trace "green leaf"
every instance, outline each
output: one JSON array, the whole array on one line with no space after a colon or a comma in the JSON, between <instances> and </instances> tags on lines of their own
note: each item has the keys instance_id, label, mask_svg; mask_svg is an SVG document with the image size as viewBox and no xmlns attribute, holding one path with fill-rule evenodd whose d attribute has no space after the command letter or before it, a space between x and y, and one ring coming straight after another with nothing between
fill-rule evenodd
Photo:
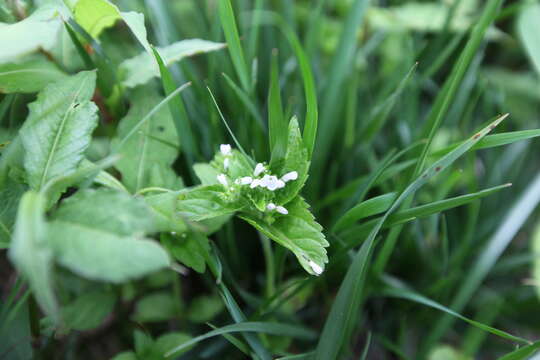
<instances>
[{"instance_id":1,"label":"green leaf","mask_svg":"<svg viewBox=\"0 0 540 360\"><path fill-rule=\"evenodd\" d=\"M333 228L333 231L338 231L345 228L362 219L385 211L391 206L397 195L396 193L390 193L382 195L367 200L360 203L355 206L348 211L338 220Z\"/></svg>"},{"instance_id":2,"label":"green leaf","mask_svg":"<svg viewBox=\"0 0 540 360\"><path fill-rule=\"evenodd\" d=\"M124 351L126 352L122 352L114 356L111 360L138 360L138 358L136 354L134 352L130 351Z\"/></svg>"},{"instance_id":3,"label":"green leaf","mask_svg":"<svg viewBox=\"0 0 540 360\"><path fill-rule=\"evenodd\" d=\"M26 279L29 283L35 298L45 313L52 318L53 322L57 323L59 319L58 307L53 290L53 252L47 239L46 234L46 226L44 218L46 200L41 194L30 191L25 193L21 199L18 211L13 238L9 251L9 257L19 271Z\"/></svg>"},{"instance_id":4,"label":"green leaf","mask_svg":"<svg viewBox=\"0 0 540 360\"><path fill-rule=\"evenodd\" d=\"M20 132L23 147L25 151L24 165L27 172L29 185L32 189L39 190L51 180L59 176L75 171L84 156L84 152L90 143L91 133L97 125L97 107L89 100L94 91L95 81L95 72L81 72L76 75L67 79L50 85L40 92L36 101L29 105L30 113Z\"/></svg>"},{"instance_id":5,"label":"green leaf","mask_svg":"<svg viewBox=\"0 0 540 360\"><path fill-rule=\"evenodd\" d=\"M231 197L230 199L226 192L225 194L223 185L210 185L206 186L199 186L185 191L181 191L178 197L177 209L180 214L190 221L199 221L233 213L243 208L242 204Z\"/></svg>"},{"instance_id":6,"label":"green leaf","mask_svg":"<svg viewBox=\"0 0 540 360\"><path fill-rule=\"evenodd\" d=\"M533 265L533 278L536 284L540 284L540 224L537 225L533 234L532 243L532 250L534 258ZM537 286L536 289L538 298L540 298L540 286Z\"/></svg>"},{"instance_id":7,"label":"green leaf","mask_svg":"<svg viewBox=\"0 0 540 360\"><path fill-rule=\"evenodd\" d=\"M133 93L131 99L132 105L127 115L121 121L118 127L118 136L113 142L113 147L117 146L117 151L122 157L118 162L116 167L122 174L122 181L128 190L135 192L146 187L178 188L180 183L171 166L178 154L179 143L175 132L174 124L168 109L162 108L140 126L138 130L124 141L119 140L126 138L139 123L149 110L158 104L162 99L151 87L137 88ZM159 178L154 175L156 171L162 174Z\"/></svg>"},{"instance_id":8,"label":"green leaf","mask_svg":"<svg viewBox=\"0 0 540 360\"><path fill-rule=\"evenodd\" d=\"M98 327L113 310L116 299L115 294L109 291L95 291L93 292L80 294L73 302L65 306L62 310L62 318L68 328L83 331Z\"/></svg>"},{"instance_id":9,"label":"green leaf","mask_svg":"<svg viewBox=\"0 0 540 360\"><path fill-rule=\"evenodd\" d=\"M498 360L521 360L530 359L530 356L536 353L539 348L540 350L540 341L538 341L531 344L517 349L499 358Z\"/></svg>"},{"instance_id":10,"label":"green leaf","mask_svg":"<svg viewBox=\"0 0 540 360\"><path fill-rule=\"evenodd\" d=\"M76 22L93 38L98 38L102 31L114 25L118 19L123 19L130 29L133 34L148 53L151 53L151 49L147 39L147 34L144 22L144 15L136 12L120 12L117 6L106 0L78 0L74 8L74 13Z\"/></svg>"},{"instance_id":11,"label":"green leaf","mask_svg":"<svg viewBox=\"0 0 540 360\"><path fill-rule=\"evenodd\" d=\"M315 338L316 334L312 331L298 326L278 323L262 322L243 322L235 324L228 325L194 338L189 341L179 345L174 348L169 350L165 355L168 356L175 354L180 351L203 340L207 339L211 337L236 332L256 332L296 338L309 340Z\"/></svg>"},{"instance_id":12,"label":"green leaf","mask_svg":"<svg viewBox=\"0 0 540 360\"><path fill-rule=\"evenodd\" d=\"M242 87L246 92L250 92L251 87L250 82L250 78L247 65L241 44L235 19L233 9L230 0L224 0L218 2L218 11L222 28L228 45L228 49L235 69L240 80Z\"/></svg>"},{"instance_id":13,"label":"green leaf","mask_svg":"<svg viewBox=\"0 0 540 360\"><path fill-rule=\"evenodd\" d=\"M2 49L0 56L0 64L12 62L25 55L41 49L48 51L54 47L57 41L59 33L63 26L59 11L61 10L57 4L48 4L39 8L28 17L21 21L13 24L0 24L0 49Z\"/></svg>"},{"instance_id":14,"label":"green leaf","mask_svg":"<svg viewBox=\"0 0 540 360\"><path fill-rule=\"evenodd\" d=\"M170 292L163 291L146 295L137 302L134 313L132 317L133 320L139 322L158 322L167 320L176 317L176 310L175 299L172 297Z\"/></svg>"},{"instance_id":15,"label":"green leaf","mask_svg":"<svg viewBox=\"0 0 540 360\"><path fill-rule=\"evenodd\" d=\"M126 60L120 64L120 71L123 75L122 85L130 88L146 83L153 78L160 76L159 67L151 53L144 52L134 57ZM156 49L161 56L166 67L185 58L199 54L212 52L222 49L226 44L198 39L188 39L177 42L165 47L157 47Z\"/></svg>"},{"instance_id":16,"label":"green leaf","mask_svg":"<svg viewBox=\"0 0 540 360\"><path fill-rule=\"evenodd\" d=\"M249 223L262 233L294 253L300 263L308 273L315 275L320 275L324 270L325 265L328 261L325 247L330 246L322 232L322 228L315 220L313 216L308 209L308 205L301 197L297 197L292 201L287 204L288 215L277 216L274 222L270 224L264 220L251 214L243 213L239 216Z\"/></svg>"},{"instance_id":17,"label":"green leaf","mask_svg":"<svg viewBox=\"0 0 540 360\"><path fill-rule=\"evenodd\" d=\"M285 156L287 144L287 129L283 111L279 82L278 56L277 51L272 53L272 58L270 76L270 85L268 97L268 116L269 138L269 144L271 155L270 167L276 163L280 163Z\"/></svg>"},{"instance_id":18,"label":"green leaf","mask_svg":"<svg viewBox=\"0 0 540 360\"><path fill-rule=\"evenodd\" d=\"M151 231L153 224L151 214L144 203L140 200L130 198L127 194L106 189L96 191L82 192L68 199L53 216L54 220L49 225L48 238L55 251L58 263L68 268L79 275L92 279L117 283L142 276L168 266L169 260L166 252L154 241L140 237L144 232Z\"/></svg>"},{"instance_id":19,"label":"green leaf","mask_svg":"<svg viewBox=\"0 0 540 360\"><path fill-rule=\"evenodd\" d=\"M15 222L19 202L26 189L24 185L9 180L0 190L0 202L2 205L0 208L0 248L9 246L12 233L12 228Z\"/></svg>"},{"instance_id":20,"label":"green leaf","mask_svg":"<svg viewBox=\"0 0 540 360\"><path fill-rule=\"evenodd\" d=\"M183 233L187 230L187 227L184 220L177 212L177 205L179 192L168 192L160 194L154 195L144 197L144 201L148 204L153 211L154 215L156 230L161 231Z\"/></svg>"},{"instance_id":21,"label":"green leaf","mask_svg":"<svg viewBox=\"0 0 540 360\"><path fill-rule=\"evenodd\" d=\"M340 287L338 294L327 319L317 347L316 356L317 360L335 359L344 343L348 343L348 337L354 325L353 321L357 321L357 315L364 291L366 270L370 262L374 241L388 217L402 204L404 200L409 198L431 178L438 174L442 169L447 167L473 147L479 141L490 132L509 115L507 114L499 117L488 126L478 132L454 150L433 164L427 169L415 180L407 186L384 215L379 219L362 246L355 256ZM388 258L390 254L382 253L379 257ZM387 253L393 249L386 249Z\"/></svg>"},{"instance_id":22,"label":"green leaf","mask_svg":"<svg viewBox=\"0 0 540 360\"><path fill-rule=\"evenodd\" d=\"M65 79L68 76L54 64L41 55L27 59L22 62L12 63L8 63L0 65L0 93L30 93L40 91L48 84Z\"/></svg>"},{"instance_id":23,"label":"green leaf","mask_svg":"<svg viewBox=\"0 0 540 360\"><path fill-rule=\"evenodd\" d=\"M161 240L163 244L168 250L169 252L176 260L200 273L204 273L206 269L206 260L209 256L210 250L210 246L208 238L198 231L191 231L179 235L175 235L164 233L161 236Z\"/></svg>"},{"instance_id":24,"label":"green leaf","mask_svg":"<svg viewBox=\"0 0 540 360\"><path fill-rule=\"evenodd\" d=\"M117 7L108 1L102 0L78 0L73 11L74 13L75 19L79 25L83 27L93 38L97 38L103 30L114 25L116 21L121 18Z\"/></svg>"},{"instance_id":25,"label":"green leaf","mask_svg":"<svg viewBox=\"0 0 540 360\"><path fill-rule=\"evenodd\" d=\"M148 206L143 200L132 197L125 193L110 189L103 188L96 190L83 190L79 191L74 195L64 200L61 206L53 215L53 219L63 220L67 219L72 222L92 228L99 228L100 230L116 234L122 236L141 236L145 234L154 232L156 228L153 214Z\"/></svg>"},{"instance_id":26,"label":"green leaf","mask_svg":"<svg viewBox=\"0 0 540 360\"><path fill-rule=\"evenodd\" d=\"M277 191L276 199L276 203L282 205L286 204L297 196L307 180L309 167L309 157L308 150L304 144L296 117L293 117L289 124L289 132L287 148L283 164L278 175L282 176L292 171L296 171L298 175L298 179L287 182L284 188Z\"/></svg>"},{"instance_id":27,"label":"green leaf","mask_svg":"<svg viewBox=\"0 0 540 360\"><path fill-rule=\"evenodd\" d=\"M176 353L174 357L169 357L164 354L173 347L187 342L193 338L189 334L178 332L172 332L163 335L156 339L153 347L154 351L166 359L170 359L175 358L191 349L191 346L185 347L183 351Z\"/></svg>"},{"instance_id":28,"label":"green leaf","mask_svg":"<svg viewBox=\"0 0 540 360\"><path fill-rule=\"evenodd\" d=\"M519 37L525 48L526 52L535 68L536 72L540 75L540 42L538 35L540 32L540 23L537 21L540 16L540 4L531 1L527 6L523 6L520 12L517 25Z\"/></svg>"},{"instance_id":29,"label":"green leaf","mask_svg":"<svg viewBox=\"0 0 540 360\"><path fill-rule=\"evenodd\" d=\"M197 163L193 165L194 172L201 182L202 185L211 185L218 184L217 177L220 173L216 168L206 163Z\"/></svg>"},{"instance_id":30,"label":"green leaf","mask_svg":"<svg viewBox=\"0 0 540 360\"><path fill-rule=\"evenodd\" d=\"M223 311L224 307L223 303L218 296L200 296L193 299L190 304L188 311L188 319L195 323L205 323L211 320Z\"/></svg>"}]
</instances>

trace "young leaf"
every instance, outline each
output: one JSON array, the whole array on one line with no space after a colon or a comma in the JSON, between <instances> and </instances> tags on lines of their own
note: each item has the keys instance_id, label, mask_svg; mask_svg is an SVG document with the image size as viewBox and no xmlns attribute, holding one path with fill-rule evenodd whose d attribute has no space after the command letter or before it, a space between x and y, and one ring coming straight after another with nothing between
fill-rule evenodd
<instances>
[{"instance_id":1,"label":"young leaf","mask_svg":"<svg viewBox=\"0 0 540 360\"><path fill-rule=\"evenodd\" d=\"M168 109L161 109L150 119L142 124L137 132L122 143L121 140L131 133L135 126L138 126L140 119L144 117L148 111L162 100L150 87L144 87L134 90L132 97L132 106L126 116L121 121L118 128L118 137L113 143L113 147L118 146L118 153L123 156L117 163L117 167L122 174L122 181L132 193L146 187L160 187L176 189L180 187L180 181L171 167L178 154L179 143L176 134L174 124ZM156 172L155 167L163 175L157 178L151 175ZM160 180L155 182L151 180Z\"/></svg>"},{"instance_id":2,"label":"young leaf","mask_svg":"<svg viewBox=\"0 0 540 360\"><path fill-rule=\"evenodd\" d=\"M144 52L134 57L126 60L120 64L120 71L123 76L122 84L129 88L146 83L153 78L160 75L159 67L151 53ZM198 39L188 39L177 42L165 47L157 47L156 49L161 56L165 65L168 66L185 58L199 54L213 52L221 49L225 47L225 43L220 43Z\"/></svg>"},{"instance_id":3,"label":"young leaf","mask_svg":"<svg viewBox=\"0 0 540 360\"><path fill-rule=\"evenodd\" d=\"M222 185L208 185L195 187L189 190L180 192L177 205L177 211L188 220L193 221L199 221L233 213L242 209L243 205L232 198L228 199L226 194Z\"/></svg>"},{"instance_id":4,"label":"young leaf","mask_svg":"<svg viewBox=\"0 0 540 360\"><path fill-rule=\"evenodd\" d=\"M71 303L65 306L62 310L62 318L65 324L68 328L83 331L98 327L113 310L116 301L116 297L114 293L110 291L94 291L89 293L83 293Z\"/></svg>"},{"instance_id":5,"label":"young leaf","mask_svg":"<svg viewBox=\"0 0 540 360\"><path fill-rule=\"evenodd\" d=\"M24 163L31 189L39 190L51 180L56 177L74 171L84 157L84 152L89 145L92 131L97 125L97 107L88 100L93 94L95 83L95 72L81 72L78 74L65 80L49 85L38 95L38 99L30 105L30 113L20 132L23 147L25 151L25 158Z\"/></svg>"},{"instance_id":6,"label":"young leaf","mask_svg":"<svg viewBox=\"0 0 540 360\"><path fill-rule=\"evenodd\" d=\"M166 232L171 232L184 233L188 229L182 217L177 213L177 205L179 192L171 192L161 193L163 194L152 195L144 197L144 201L148 204L153 211L154 215L156 230Z\"/></svg>"},{"instance_id":7,"label":"young leaf","mask_svg":"<svg viewBox=\"0 0 540 360\"><path fill-rule=\"evenodd\" d=\"M277 203L281 205L286 204L297 196L307 180L309 165L309 156L307 148L304 144L296 117L293 117L289 124L289 132L287 148L283 164L278 175L282 176L290 172L295 171L297 172L297 179L287 182L286 186L277 192Z\"/></svg>"},{"instance_id":8,"label":"young leaf","mask_svg":"<svg viewBox=\"0 0 540 360\"><path fill-rule=\"evenodd\" d=\"M59 319L58 308L53 289L53 253L46 237L46 226L44 218L46 200L41 194L30 191L23 195L18 210L14 233L9 253L9 257L19 271L27 280L37 301L45 313L51 317L56 324Z\"/></svg>"},{"instance_id":9,"label":"young leaf","mask_svg":"<svg viewBox=\"0 0 540 360\"><path fill-rule=\"evenodd\" d=\"M243 213L239 216L267 236L294 253L300 263L309 274L319 275L324 271L324 267L328 260L325 247L330 246L322 232L322 228L315 220L313 216L308 209L308 204L299 196L287 204L288 215L278 216L273 223L269 224L265 220L248 213Z\"/></svg>"}]
</instances>

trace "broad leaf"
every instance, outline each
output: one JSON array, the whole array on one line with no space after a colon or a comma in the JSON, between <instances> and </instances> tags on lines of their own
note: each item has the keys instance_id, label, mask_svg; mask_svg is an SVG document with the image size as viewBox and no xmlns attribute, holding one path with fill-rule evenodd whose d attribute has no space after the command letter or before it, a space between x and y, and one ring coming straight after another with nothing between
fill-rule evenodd
<instances>
[{"instance_id":1,"label":"broad leaf","mask_svg":"<svg viewBox=\"0 0 540 360\"><path fill-rule=\"evenodd\" d=\"M51 50L55 45L57 41L59 33L63 26L59 10L62 10L55 4L48 4L39 8L28 17L21 21L13 24L8 24L0 23L0 50L0 64L14 61L24 55L29 54L40 49L47 51Z\"/></svg>"},{"instance_id":2,"label":"broad leaf","mask_svg":"<svg viewBox=\"0 0 540 360\"><path fill-rule=\"evenodd\" d=\"M0 93L30 93L39 91L49 84L63 79L68 76L54 64L43 56L35 56L22 62L16 63L7 63L0 66Z\"/></svg>"},{"instance_id":3,"label":"broad leaf","mask_svg":"<svg viewBox=\"0 0 540 360\"><path fill-rule=\"evenodd\" d=\"M68 327L69 328L81 331L92 329L98 327L112 311L116 300L116 297L114 293L109 291L95 291L93 292L81 294L77 299L63 308L62 314L63 320Z\"/></svg>"},{"instance_id":4,"label":"broad leaf","mask_svg":"<svg viewBox=\"0 0 540 360\"><path fill-rule=\"evenodd\" d=\"M176 260L200 273L204 273L206 268L206 259L208 258L210 250L210 246L208 238L196 230L179 235L165 234L162 234L161 240L164 245L174 257Z\"/></svg>"},{"instance_id":5,"label":"broad leaf","mask_svg":"<svg viewBox=\"0 0 540 360\"><path fill-rule=\"evenodd\" d=\"M518 33L522 43L537 73L540 75L540 40L538 36L540 29L540 25L538 21L540 14L540 5L532 1L529 5L523 6L518 19Z\"/></svg>"},{"instance_id":6,"label":"broad leaf","mask_svg":"<svg viewBox=\"0 0 540 360\"><path fill-rule=\"evenodd\" d=\"M31 189L39 190L49 181L54 178L74 171L84 157L84 152L90 143L91 133L97 125L97 106L88 100L93 94L95 83L95 72L81 72L71 78L49 85L38 95L38 99L30 105L30 114L20 132L21 139L25 152L25 158L24 163Z\"/></svg>"},{"instance_id":7,"label":"broad leaf","mask_svg":"<svg viewBox=\"0 0 540 360\"><path fill-rule=\"evenodd\" d=\"M120 71L124 72L123 85L127 87L134 87L141 84L144 84L154 77L160 76L159 68L153 56L149 52L144 52L136 56L123 62L120 66ZM218 50L223 48L226 44L197 39L190 39L177 42L165 47L158 47L156 48L167 66L184 58L202 53L206 53Z\"/></svg>"},{"instance_id":8,"label":"broad leaf","mask_svg":"<svg viewBox=\"0 0 540 360\"><path fill-rule=\"evenodd\" d=\"M135 192L146 187L181 188L181 182L171 167L178 154L178 142L173 121L167 108L162 108L151 118L143 123L139 130L131 136L117 150L122 157L117 163L117 167L122 174L122 181L129 191ZM116 145L130 132L148 112L162 100L150 87L136 89L131 97L132 106L127 115L121 121L118 128L118 137L115 141Z\"/></svg>"},{"instance_id":9,"label":"broad leaf","mask_svg":"<svg viewBox=\"0 0 540 360\"><path fill-rule=\"evenodd\" d=\"M46 235L46 226L44 218L46 199L38 193L30 191L24 194L20 202L15 229L9 253L10 258L18 270L26 279L29 283L35 298L46 314L50 316L55 323L59 321L58 309L53 289L53 275L52 271L53 259L53 253L47 240Z\"/></svg>"},{"instance_id":10,"label":"broad leaf","mask_svg":"<svg viewBox=\"0 0 540 360\"><path fill-rule=\"evenodd\" d=\"M292 251L306 271L311 274L320 275L324 269L325 264L328 260L325 247L330 246L322 232L322 228L315 220L313 216L308 209L308 205L301 197L297 197L292 201L287 204L288 215L276 216L274 223L267 223L264 219L248 214L243 213L239 216L252 225L258 230L281 245Z\"/></svg>"},{"instance_id":11,"label":"broad leaf","mask_svg":"<svg viewBox=\"0 0 540 360\"><path fill-rule=\"evenodd\" d=\"M183 233L188 229L183 218L177 213L177 205L179 192L167 192L159 194L147 196L143 199L150 207L153 211L153 216L155 220L156 230L161 231Z\"/></svg>"},{"instance_id":12,"label":"broad leaf","mask_svg":"<svg viewBox=\"0 0 540 360\"><path fill-rule=\"evenodd\" d=\"M0 248L4 248L8 247L11 238L12 228L14 224L20 199L27 188L23 185L9 180L0 190L0 204L3 204L0 208Z\"/></svg>"},{"instance_id":13,"label":"broad leaf","mask_svg":"<svg viewBox=\"0 0 540 360\"><path fill-rule=\"evenodd\" d=\"M76 273L90 279L100 280L117 283L142 276L168 266L169 260L166 252L154 241L140 237L142 233L150 231L152 226L150 222L152 218L150 211L142 201L130 198L127 194L105 189L93 192L83 192L67 200L54 215L54 220L49 224L48 236L59 263Z\"/></svg>"}]
</instances>

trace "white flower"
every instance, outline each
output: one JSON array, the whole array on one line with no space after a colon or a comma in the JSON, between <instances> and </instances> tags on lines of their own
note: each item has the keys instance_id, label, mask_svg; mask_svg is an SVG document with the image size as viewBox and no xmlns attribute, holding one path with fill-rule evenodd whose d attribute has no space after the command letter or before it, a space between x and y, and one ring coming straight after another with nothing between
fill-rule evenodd
<instances>
[{"instance_id":1,"label":"white flower","mask_svg":"<svg viewBox=\"0 0 540 360\"><path fill-rule=\"evenodd\" d=\"M220 146L220 150L221 154L225 156L229 156L232 155L232 149L230 144L221 144Z\"/></svg>"},{"instance_id":2,"label":"white flower","mask_svg":"<svg viewBox=\"0 0 540 360\"><path fill-rule=\"evenodd\" d=\"M296 180L298 177L298 173L295 171L291 171L282 176L281 180L286 183L287 182L292 180Z\"/></svg>"},{"instance_id":3,"label":"white flower","mask_svg":"<svg viewBox=\"0 0 540 360\"><path fill-rule=\"evenodd\" d=\"M276 176L270 175L264 175L262 179L261 180L260 185L261 187L265 187L271 191L275 191L277 189L282 188L286 185L285 184L282 180L279 180Z\"/></svg>"},{"instance_id":4,"label":"white flower","mask_svg":"<svg viewBox=\"0 0 540 360\"><path fill-rule=\"evenodd\" d=\"M272 211L276 209L276 205L274 203L271 203L267 204L266 208L270 211Z\"/></svg>"},{"instance_id":5,"label":"white flower","mask_svg":"<svg viewBox=\"0 0 540 360\"><path fill-rule=\"evenodd\" d=\"M223 164L225 170L227 170L229 166L229 158L225 158Z\"/></svg>"},{"instance_id":6,"label":"white flower","mask_svg":"<svg viewBox=\"0 0 540 360\"><path fill-rule=\"evenodd\" d=\"M254 188L258 186L260 186L260 184L261 180L259 179L253 179L253 180L250 185L250 188Z\"/></svg>"},{"instance_id":7,"label":"white flower","mask_svg":"<svg viewBox=\"0 0 540 360\"><path fill-rule=\"evenodd\" d=\"M235 183L242 185L248 185L252 183L253 181L252 177L248 176L244 177L243 177L236 180Z\"/></svg>"},{"instance_id":8,"label":"white flower","mask_svg":"<svg viewBox=\"0 0 540 360\"><path fill-rule=\"evenodd\" d=\"M281 214L286 215L288 214L288 210L282 206L276 206L276 211Z\"/></svg>"},{"instance_id":9,"label":"white flower","mask_svg":"<svg viewBox=\"0 0 540 360\"><path fill-rule=\"evenodd\" d=\"M257 164L254 170L253 174L256 176L260 175L265 169L264 165L261 163L257 163Z\"/></svg>"},{"instance_id":10,"label":"white flower","mask_svg":"<svg viewBox=\"0 0 540 360\"><path fill-rule=\"evenodd\" d=\"M312 269L316 275L318 275L322 274L323 270L324 269L312 260L309 260L308 264Z\"/></svg>"},{"instance_id":11,"label":"white flower","mask_svg":"<svg viewBox=\"0 0 540 360\"><path fill-rule=\"evenodd\" d=\"M220 174L216 176L218 177L217 178L218 182L224 186L228 186L228 183L227 178L225 174Z\"/></svg>"}]
</instances>

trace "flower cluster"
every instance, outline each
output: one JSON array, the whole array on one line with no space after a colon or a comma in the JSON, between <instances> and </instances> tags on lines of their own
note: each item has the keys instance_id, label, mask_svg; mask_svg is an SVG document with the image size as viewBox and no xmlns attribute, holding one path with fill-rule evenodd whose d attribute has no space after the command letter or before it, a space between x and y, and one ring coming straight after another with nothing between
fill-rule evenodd
<instances>
[{"instance_id":1,"label":"flower cluster","mask_svg":"<svg viewBox=\"0 0 540 360\"><path fill-rule=\"evenodd\" d=\"M250 189L261 188L266 189L273 192L277 190L285 187L287 182L298 179L298 175L297 171L292 171L288 172L279 178L277 176L269 174L269 171L263 163L257 163L253 171L253 176L246 176L235 179L233 184L244 186L249 186ZM223 167L225 172L229 168L230 158L232 155L232 147L228 144L220 144L220 153L224 156ZM267 211L275 211L284 215L288 214L288 210L284 207L270 202L266 206ZM229 182L226 174L220 173L217 177L217 181L225 187L229 187Z\"/></svg>"}]
</instances>

